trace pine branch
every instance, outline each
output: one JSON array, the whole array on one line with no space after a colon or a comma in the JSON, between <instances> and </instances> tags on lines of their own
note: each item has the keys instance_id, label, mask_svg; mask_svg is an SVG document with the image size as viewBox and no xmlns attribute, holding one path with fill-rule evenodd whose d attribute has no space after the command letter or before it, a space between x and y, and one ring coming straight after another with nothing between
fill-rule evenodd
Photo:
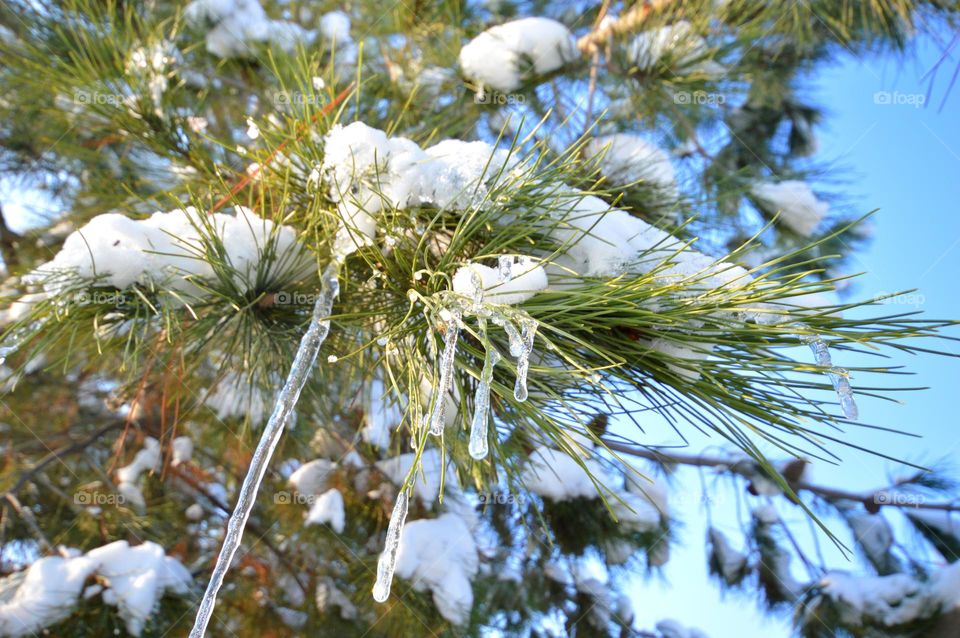
<instances>
[{"instance_id":1,"label":"pine branch","mask_svg":"<svg viewBox=\"0 0 960 638\"><path fill-rule=\"evenodd\" d=\"M868 510L874 513L885 506L909 509L921 509L953 512L960 511L960 502L929 502L906 499L889 498L891 488L883 488L867 493L849 491L799 480L788 484L796 491L806 491L829 501L839 501L843 500L863 503ZM610 450L665 465L681 465L705 468L715 468L736 474L745 478L751 478L751 474L742 462L746 459L726 458L704 455L688 455L672 453L666 453L604 439L603 442Z\"/></svg>"},{"instance_id":2,"label":"pine branch","mask_svg":"<svg viewBox=\"0 0 960 638\"><path fill-rule=\"evenodd\" d=\"M603 21L595 28L577 40L577 48L585 54L594 54L613 37L634 32L645 22L652 13L661 11L675 0L648 0L634 6L626 13L618 19Z\"/></svg>"}]
</instances>

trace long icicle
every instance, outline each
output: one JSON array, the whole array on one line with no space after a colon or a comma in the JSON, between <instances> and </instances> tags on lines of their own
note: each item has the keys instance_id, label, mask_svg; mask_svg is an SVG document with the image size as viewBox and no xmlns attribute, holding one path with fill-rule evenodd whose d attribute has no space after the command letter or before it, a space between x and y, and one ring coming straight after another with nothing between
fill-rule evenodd
<instances>
[{"instance_id":1,"label":"long icicle","mask_svg":"<svg viewBox=\"0 0 960 638\"><path fill-rule=\"evenodd\" d=\"M239 494L236 506L228 522L225 538L190 634L190 638L203 638L212 615L218 593L242 539L242 535L270 460L282 434L283 430L315 363L319 350L329 333L330 325L329 319L334 301L339 293L339 280L340 262L335 260L325 267L321 279L321 292L314 306L310 323L302 338L286 380L276 400L273 411L266 425L253 455Z\"/></svg>"},{"instance_id":2,"label":"long icicle","mask_svg":"<svg viewBox=\"0 0 960 638\"><path fill-rule=\"evenodd\" d=\"M386 601L389 596L395 568L401 533L407 516L409 499L406 489L401 489L397 496L396 502L393 509L387 530L384 549L378 560L376 580L373 589L373 597L375 601L381 603Z\"/></svg>"},{"instance_id":3,"label":"long icicle","mask_svg":"<svg viewBox=\"0 0 960 638\"><path fill-rule=\"evenodd\" d=\"M522 344L520 353L517 356L517 369L514 396L516 400L522 402L526 400L528 396L527 383L527 376L529 368L529 358L532 351L535 337L538 327L538 323L531 318L522 319Z\"/></svg>"},{"instance_id":4,"label":"long icicle","mask_svg":"<svg viewBox=\"0 0 960 638\"><path fill-rule=\"evenodd\" d=\"M492 344L487 340L486 331L486 319L481 319L480 328L485 347L485 359L474 401L474 411L471 426L468 450L471 457L477 460L483 460L488 454L488 430L490 395L494 369L500 358L500 354Z\"/></svg>"},{"instance_id":5,"label":"long icicle","mask_svg":"<svg viewBox=\"0 0 960 638\"><path fill-rule=\"evenodd\" d=\"M449 311L451 316L446 322L446 330L444 338L444 349L441 355L439 380L434 392L434 403L429 425L430 434L438 436L444 431L444 416L446 404L446 398L452 384L455 363L456 347L460 329L460 310L454 309Z\"/></svg>"}]
</instances>

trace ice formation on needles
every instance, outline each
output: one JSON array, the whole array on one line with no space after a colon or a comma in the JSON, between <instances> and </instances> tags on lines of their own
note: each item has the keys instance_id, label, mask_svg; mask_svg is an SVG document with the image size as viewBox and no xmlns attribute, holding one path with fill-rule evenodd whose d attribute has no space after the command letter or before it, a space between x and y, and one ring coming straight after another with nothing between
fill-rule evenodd
<instances>
[{"instance_id":1,"label":"ice formation on needles","mask_svg":"<svg viewBox=\"0 0 960 638\"><path fill-rule=\"evenodd\" d=\"M761 205L772 214L779 213L778 222L803 237L810 237L819 223L826 215L830 205L816 197L809 185L805 182L797 180L787 180L774 183L761 183L753 186L751 192Z\"/></svg>"},{"instance_id":2,"label":"ice formation on needles","mask_svg":"<svg viewBox=\"0 0 960 638\"><path fill-rule=\"evenodd\" d=\"M489 87L502 92L509 92L518 89L527 75L542 75L556 70L576 58L578 54L572 34L563 24L547 18L529 17L495 26L481 33L462 48L459 55L460 66L465 76L483 87ZM533 65L533 69L524 69L523 65L528 61Z\"/></svg>"},{"instance_id":3,"label":"ice formation on needles","mask_svg":"<svg viewBox=\"0 0 960 638\"><path fill-rule=\"evenodd\" d=\"M706 42L693 28L689 22L683 20L660 28L641 32L628 45L627 55L631 62L641 71L652 71L663 61L669 60L674 69L687 72L700 72L711 76L722 75L725 70L723 66L711 60L701 61L709 52Z\"/></svg>"}]
</instances>

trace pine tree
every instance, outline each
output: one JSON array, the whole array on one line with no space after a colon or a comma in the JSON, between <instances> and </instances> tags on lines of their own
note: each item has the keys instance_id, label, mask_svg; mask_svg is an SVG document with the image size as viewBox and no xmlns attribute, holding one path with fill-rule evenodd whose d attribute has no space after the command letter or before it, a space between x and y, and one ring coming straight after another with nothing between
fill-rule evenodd
<instances>
[{"instance_id":1,"label":"pine tree","mask_svg":"<svg viewBox=\"0 0 960 638\"><path fill-rule=\"evenodd\" d=\"M957 4L939 0L549 2L528 3L259 1L8 0L0 8L0 171L47 195L64 213L21 235L0 218L0 249L7 272L3 290L3 566L1 635L183 635L209 610L209 635L528 635L697 637L703 633L667 620L650 633L636 626L623 579L665 565L678 523L667 506L675 467L697 466L726 479L744 508L742 537L708 527L709 570L721 587L743 592L774 613L791 613L802 636L956 636L960 606L960 525L950 480L925 468L867 494L811 482L806 469L852 443L843 432L884 426L860 423L855 396L894 399L903 356L949 354L953 321L890 313L882 299L857 299L846 262L869 238L869 223L813 184L826 183L814 153L822 106L806 101L802 79L838 57L882 50L898 54L920 30L957 21ZM782 513L800 511L829 543L841 521L856 539L857 571L808 558ZM650 447L643 430L649 418L716 437L727 451L709 456ZM891 365L843 369L846 354L887 353ZM920 535L910 546L893 520L900 509Z\"/></svg>"}]
</instances>

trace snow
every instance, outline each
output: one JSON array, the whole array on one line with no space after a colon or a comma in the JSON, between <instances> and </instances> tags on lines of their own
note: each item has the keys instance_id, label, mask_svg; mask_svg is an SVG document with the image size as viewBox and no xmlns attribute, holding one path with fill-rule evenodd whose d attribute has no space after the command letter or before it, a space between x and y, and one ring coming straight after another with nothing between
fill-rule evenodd
<instances>
[{"instance_id":1,"label":"snow","mask_svg":"<svg viewBox=\"0 0 960 638\"><path fill-rule=\"evenodd\" d=\"M592 138L584 147L584 153L587 158L596 159L601 174L614 186L627 186L638 182L655 189L666 200L671 201L677 199L677 188L675 171L668 154L653 143L635 134L621 133Z\"/></svg>"},{"instance_id":2,"label":"snow","mask_svg":"<svg viewBox=\"0 0 960 638\"><path fill-rule=\"evenodd\" d=\"M503 279L498 269L480 264L472 263L460 268L455 272L452 282L454 291L473 299L476 292L474 277L481 283L483 303L515 305L525 302L538 292L546 289L548 284L547 275L543 267L532 258L525 256L508 256L514 261L511 270L512 276L508 279Z\"/></svg>"},{"instance_id":3,"label":"snow","mask_svg":"<svg viewBox=\"0 0 960 638\"><path fill-rule=\"evenodd\" d=\"M204 397L204 404L215 412L218 419L223 420L234 418L249 418L252 423L259 423L264 420L270 408L268 404L269 399L258 386L252 385L246 377L233 371L229 371L217 383L213 390Z\"/></svg>"},{"instance_id":4,"label":"snow","mask_svg":"<svg viewBox=\"0 0 960 638\"><path fill-rule=\"evenodd\" d=\"M171 464L175 467L190 461L192 457L193 447L193 443L189 436L181 436L173 439L171 443L172 453L172 459Z\"/></svg>"},{"instance_id":5,"label":"snow","mask_svg":"<svg viewBox=\"0 0 960 638\"><path fill-rule=\"evenodd\" d=\"M151 541L131 548L126 541L118 541L91 551L86 556L97 563L97 571L108 587L102 594L103 602L117 607L120 617L125 621L127 630L131 635L139 636L154 607L167 590L177 594L187 594L192 582L192 576L177 559L165 556L163 548Z\"/></svg>"},{"instance_id":6,"label":"snow","mask_svg":"<svg viewBox=\"0 0 960 638\"><path fill-rule=\"evenodd\" d=\"M270 265L298 275L306 271L307 260L292 228L261 218L246 207L234 207L234 214L216 213L209 215L192 207L168 212L157 212L141 221L115 213L98 215L80 229L70 234L53 260L42 265L26 278L28 283L42 283L47 292L55 294L62 290L65 277L75 276L85 280L97 279L95 285L125 289L135 284L155 283L172 292L198 296L202 294L191 278L213 280L213 267L201 256L214 237L223 244L223 255L235 271L233 278L239 288L246 291L255 283L257 272L266 269L262 262L271 252L276 260Z\"/></svg>"},{"instance_id":7,"label":"snow","mask_svg":"<svg viewBox=\"0 0 960 638\"><path fill-rule=\"evenodd\" d=\"M161 451L159 442L151 437L146 437L142 448L138 451L133 460L129 465L119 468L116 472L117 482L117 492L122 498L124 503L131 505L135 510L142 513L146 505L143 495L137 483L142 473L155 471L159 469L161 461Z\"/></svg>"},{"instance_id":8,"label":"snow","mask_svg":"<svg viewBox=\"0 0 960 638\"><path fill-rule=\"evenodd\" d=\"M396 566L396 576L412 581L413 587L419 591L431 590L435 605L442 616L455 625L463 625L467 623L473 602L473 592L471 581L479 569L479 558L475 540L463 519L453 513L445 513L434 519L421 519L407 523L401 534Z\"/></svg>"},{"instance_id":9,"label":"snow","mask_svg":"<svg viewBox=\"0 0 960 638\"><path fill-rule=\"evenodd\" d=\"M334 244L334 254L343 258L374 238L377 230L377 215L386 207L401 209L418 206L450 207L463 209L482 202L501 168L509 166L507 152L495 149L487 143L446 140L424 150L407 138L387 136L382 130L372 128L361 122L355 122L346 126L336 125L325 135L323 163L311 174L309 181L314 184L323 179L331 198L337 203L342 223Z\"/></svg>"},{"instance_id":10,"label":"snow","mask_svg":"<svg viewBox=\"0 0 960 638\"><path fill-rule=\"evenodd\" d=\"M863 511L850 511L843 514L850 526L856 540L870 561L875 565L883 563L887 554L894 544L894 538L892 530L886 518L881 514L873 514Z\"/></svg>"},{"instance_id":11,"label":"snow","mask_svg":"<svg viewBox=\"0 0 960 638\"><path fill-rule=\"evenodd\" d=\"M325 492L328 479L336 467L336 463L322 458L305 463L290 475L288 482L299 494L310 496L318 496Z\"/></svg>"},{"instance_id":12,"label":"snow","mask_svg":"<svg viewBox=\"0 0 960 638\"><path fill-rule=\"evenodd\" d=\"M797 180L788 180L775 183L762 183L752 186L751 192L761 205L772 213L780 213L777 221L796 233L804 237L810 237L819 223L828 213L829 205L816 197L809 185L805 182Z\"/></svg>"},{"instance_id":13,"label":"snow","mask_svg":"<svg viewBox=\"0 0 960 638\"><path fill-rule=\"evenodd\" d=\"M706 634L696 628L688 627L677 621L672 619L665 619L656 624L656 629L660 634L662 638L707 638Z\"/></svg>"},{"instance_id":14,"label":"snow","mask_svg":"<svg viewBox=\"0 0 960 638\"><path fill-rule=\"evenodd\" d=\"M690 362L681 364L670 362L666 364L668 369L672 372L691 382L701 379L701 372L696 368L696 363L706 360L710 355L715 346L707 343L681 342L661 337L658 337L647 342L650 348L666 356L686 360Z\"/></svg>"},{"instance_id":15,"label":"snow","mask_svg":"<svg viewBox=\"0 0 960 638\"><path fill-rule=\"evenodd\" d=\"M644 497L628 492L616 494L608 499L608 503L619 523L625 528L632 531L643 532L654 530L660 525L661 515L656 506ZM596 495L596 487L593 494Z\"/></svg>"},{"instance_id":16,"label":"snow","mask_svg":"<svg viewBox=\"0 0 960 638\"><path fill-rule=\"evenodd\" d=\"M698 61L710 52L703 38L696 33L689 22L682 20L672 24L656 29L642 32L636 36L628 46L627 56L639 71L652 71L665 60L669 60L676 71L697 72L712 76L722 75L725 70L722 66L712 61Z\"/></svg>"},{"instance_id":17,"label":"snow","mask_svg":"<svg viewBox=\"0 0 960 638\"><path fill-rule=\"evenodd\" d=\"M193 521L197 521L203 518L204 512L203 507L197 503L192 503L185 511L185 515L188 519Z\"/></svg>"},{"instance_id":18,"label":"snow","mask_svg":"<svg viewBox=\"0 0 960 638\"><path fill-rule=\"evenodd\" d=\"M539 17L529 17L495 26L481 33L462 48L458 57L464 76L484 87L490 87L501 92L510 92L520 88L523 80L530 76L540 76L558 69L568 62L577 58L578 54L571 32L562 24L551 19ZM528 70L521 67L529 60L534 67Z\"/></svg>"},{"instance_id":19,"label":"snow","mask_svg":"<svg viewBox=\"0 0 960 638\"><path fill-rule=\"evenodd\" d=\"M268 43L289 52L299 43L308 44L313 40L315 34L294 23L269 19L259 0L193 0L183 12L187 22L198 28L207 28L205 42L207 51L220 58L251 57L257 44Z\"/></svg>"},{"instance_id":20,"label":"snow","mask_svg":"<svg viewBox=\"0 0 960 638\"><path fill-rule=\"evenodd\" d=\"M545 447L538 447L532 452L520 479L529 491L552 501L563 501L581 497L586 498L596 498L598 494L598 487L590 478L590 474L602 485L606 476L605 470L597 461L590 459L577 460L563 452Z\"/></svg>"},{"instance_id":21,"label":"snow","mask_svg":"<svg viewBox=\"0 0 960 638\"><path fill-rule=\"evenodd\" d=\"M322 493L313 504L306 517L306 524L328 524L338 534L343 532L345 524L345 513L343 496L340 491L334 488Z\"/></svg>"},{"instance_id":22,"label":"snow","mask_svg":"<svg viewBox=\"0 0 960 638\"><path fill-rule=\"evenodd\" d=\"M398 405L388 400L385 383L382 377L378 376L369 384L369 395L365 412L364 425L360 431L361 437L366 443L384 450L389 448L392 429L402 421L403 415Z\"/></svg>"},{"instance_id":23,"label":"snow","mask_svg":"<svg viewBox=\"0 0 960 638\"><path fill-rule=\"evenodd\" d=\"M100 577L105 588L101 593L104 603L116 606L128 632L135 637L140 635L148 618L161 597L167 592L186 595L192 582L190 574L177 559L166 556L162 547L149 541L132 548L126 541L117 541L79 556L40 558L29 567L12 597L0 603L0 634L7 636L33 635L69 616L89 577L95 574ZM100 592L94 589L84 593L87 598Z\"/></svg>"},{"instance_id":24,"label":"snow","mask_svg":"<svg viewBox=\"0 0 960 638\"><path fill-rule=\"evenodd\" d=\"M431 508L439 494L442 474L441 455L437 449L431 448L423 452L421 458L421 466L417 468L414 493L426 507ZM394 484L398 486L402 485L416 459L416 453L406 453L401 455L376 462L376 467L381 472ZM446 489L457 486L456 474L449 470L443 476Z\"/></svg>"},{"instance_id":25,"label":"snow","mask_svg":"<svg viewBox=\"0 0 960 638\"><path fill-rule=\"evenodd\" d=\"M724 580L730 584L737 582L745 572L748 562L747 556L733 548L724 534L712 526L708 531L708 537L712 556L716 559L720 573Z\"/></svg>"}]
</instances>

